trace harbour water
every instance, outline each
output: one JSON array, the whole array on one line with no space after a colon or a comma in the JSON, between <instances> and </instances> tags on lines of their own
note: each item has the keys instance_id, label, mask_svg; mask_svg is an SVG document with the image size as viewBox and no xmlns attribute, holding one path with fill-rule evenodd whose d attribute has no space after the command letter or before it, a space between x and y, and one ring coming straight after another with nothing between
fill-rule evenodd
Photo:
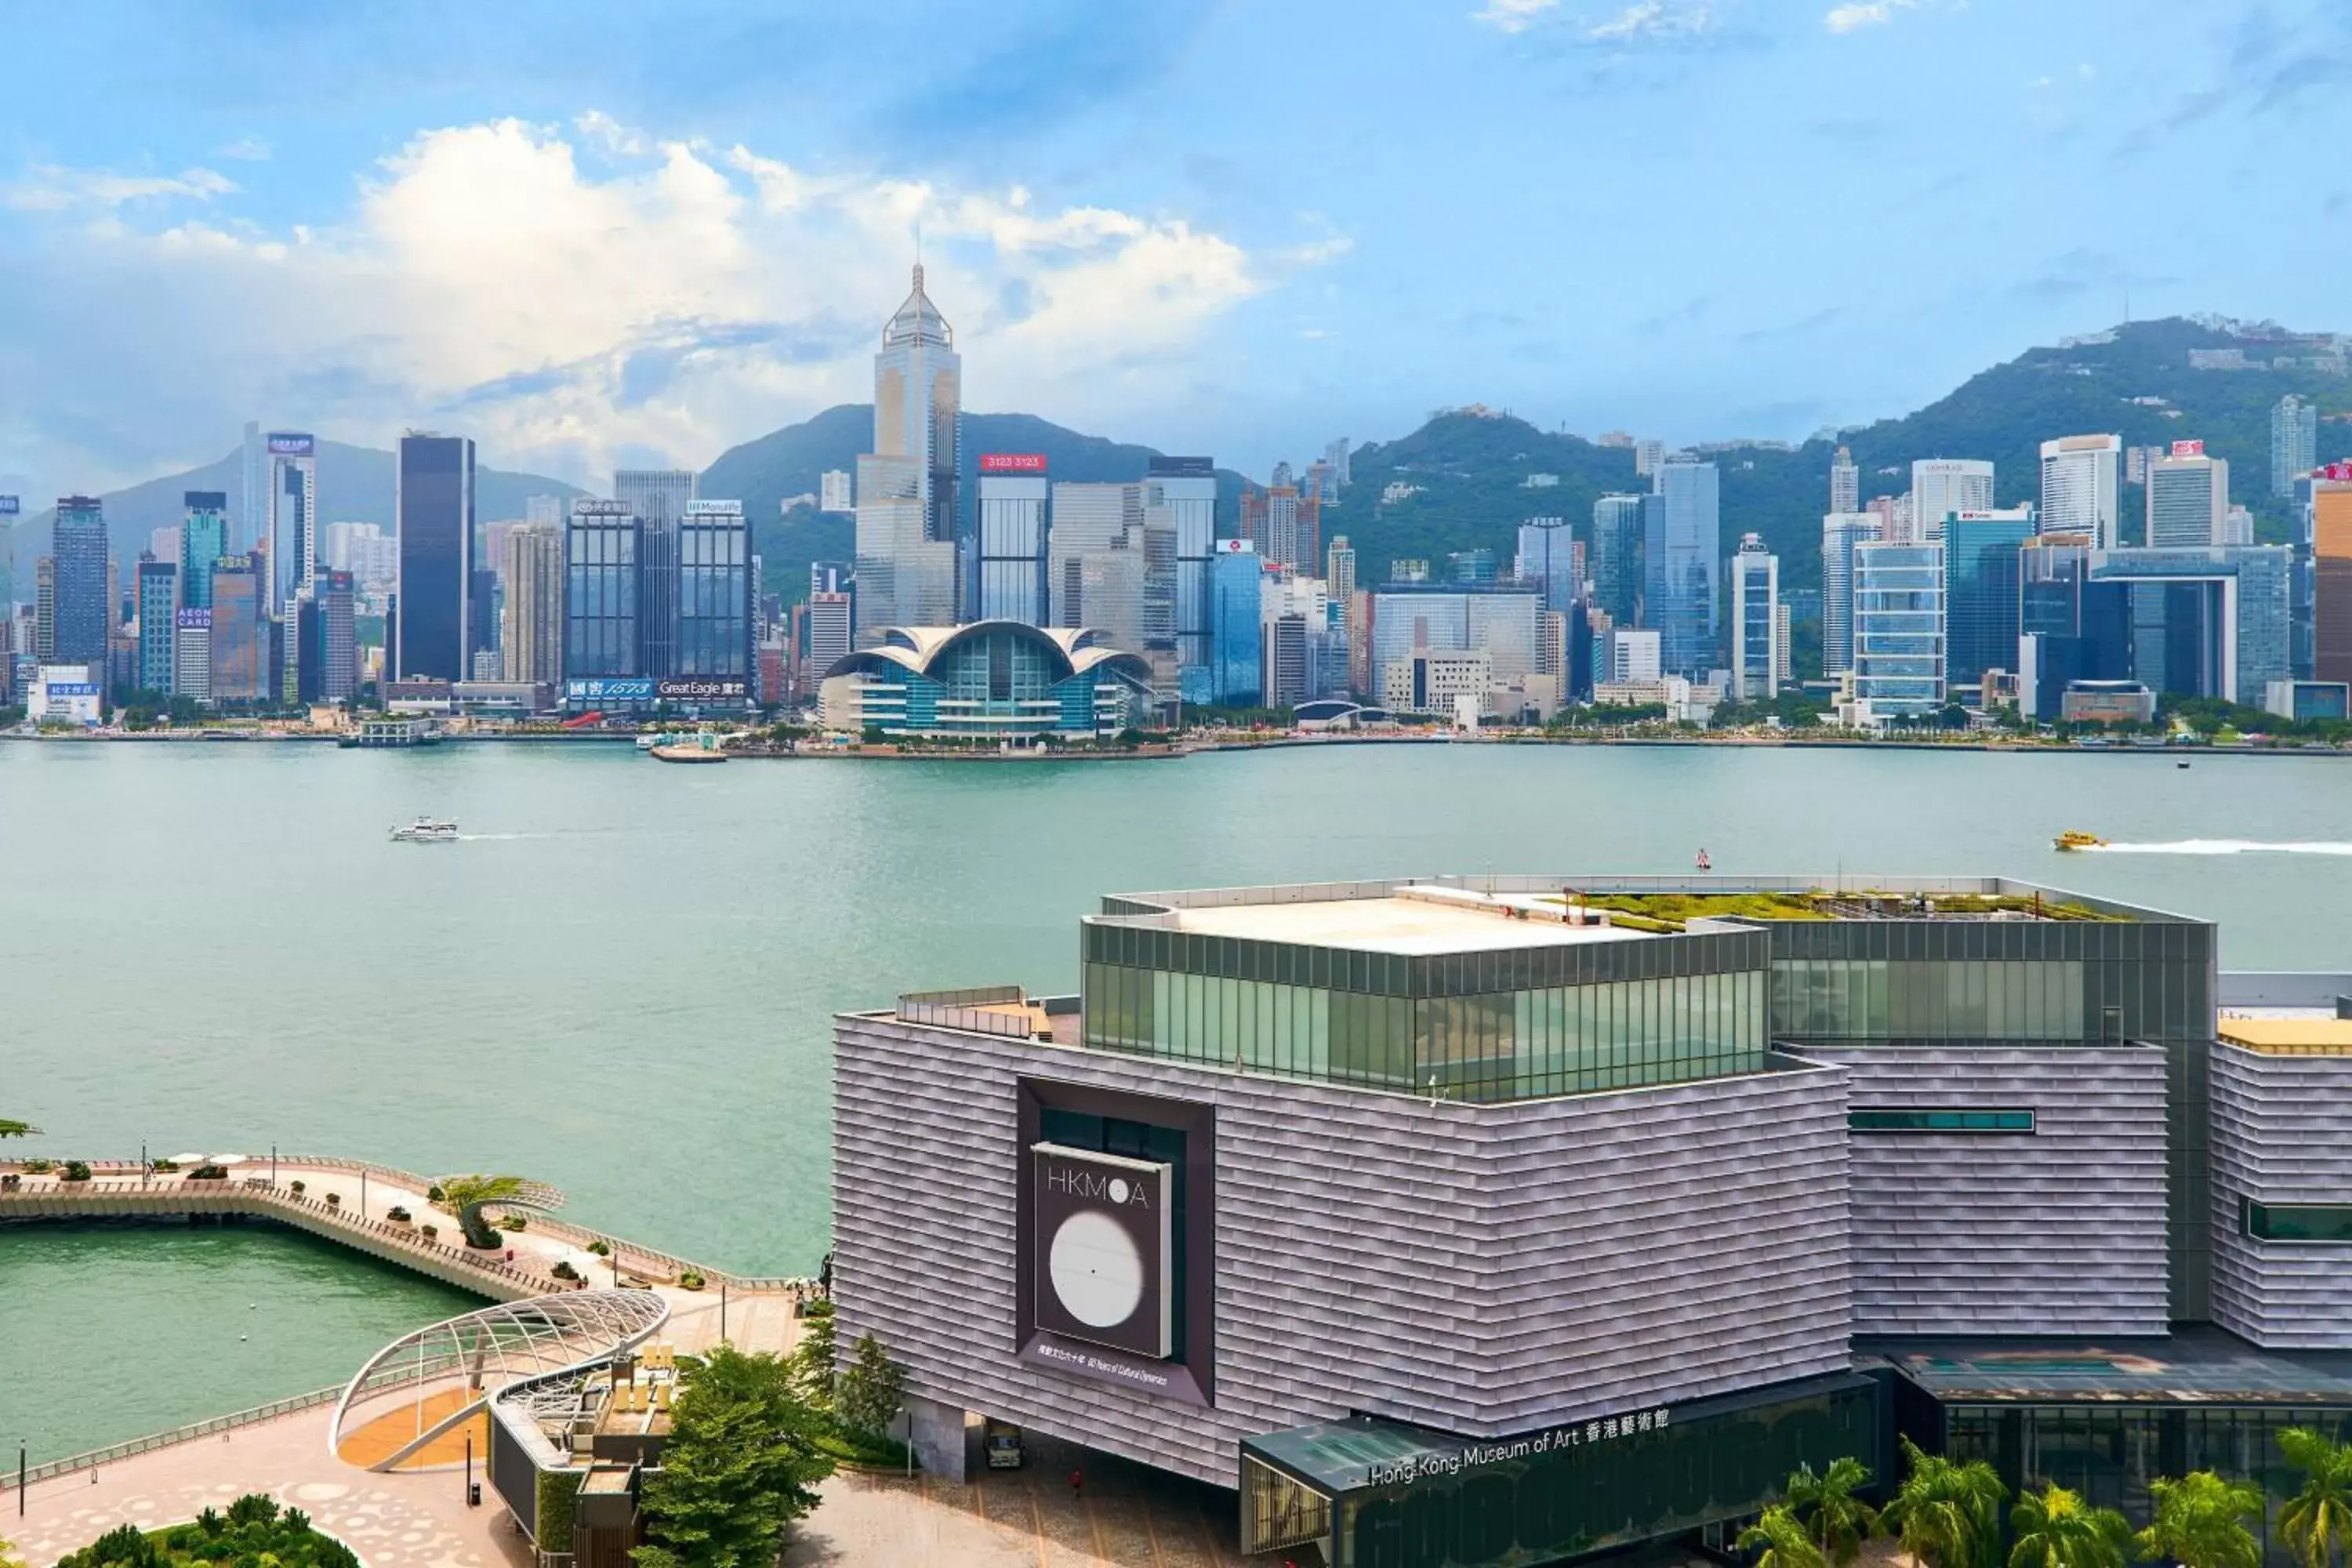
<instances>
[{"instance_id":1,"label":"harbour water","mask_svg":"<svg viewBox=\"0 0 2352 1568\"><path fill-rule=\"evenodd\" d=\"M0 1110L47 1128L30 1152L62 1155L287 1150L372 1158L417 1171L508 1170L561 1184L583 1221L747 1272L813 1272L827 1246L830 1014L888 1004L898 991L1004 982L1074 989L1076 920L1105 891L1447 870L1679 872L1704 846L1718 873L2000 872L2219 920L2230 968L2352 969L2352 771L2332 758L2143 755L1728 748L1418 746L1293 749L1132 764L776 762L666 769L620 747L458 746L370 753L286 746L111 746L0 744L0 928L8 931ZM449 845L392 844L387 829L423 812L455 818L463 837ZM164 1275L124 1282L160 1333L179 1319ZM39 1290L68 1322L90 1279L70 1268ZM0 1342L38 1338L0 1270ZM2071 826L2116 841L2111 850L2060 856L2049 841ZM57 1239L23 1229L0 1236L17 1269ZM182 1401L135 1427L213 1413Z\"/></svg>"}]
</instances>

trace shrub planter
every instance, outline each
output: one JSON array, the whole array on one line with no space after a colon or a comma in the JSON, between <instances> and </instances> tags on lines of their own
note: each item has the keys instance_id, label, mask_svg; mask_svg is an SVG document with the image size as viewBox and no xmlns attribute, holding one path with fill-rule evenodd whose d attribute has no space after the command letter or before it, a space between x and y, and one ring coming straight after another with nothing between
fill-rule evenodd
<instances>
[{"instance_id":1,"label":"shrub planter","mask_svg":"<svg viewBox=\"0 0 2352 1568\"><path fill-rule=\"evenodd\" d=\"M293 1180L289 1183L289 1190L297 1197L302 1196L307 1192L306 1184L300 1180Z\"/></svg>"},{"instance_id":2,"label":"shrub planter","mask_svg":"<svg viewBox=\"0 0 2352 1568\"><path fill-rule=\"evenodd\" d=\"M437 1226L428 1223L422 1225L419 1228L419 1233L423 1238L428 1242L434 1242L439 1234Z\"/></svg>"},{"instance_id":3,"label":"shrub planter","mask_svg":"<svg viewBox=\"0 0 2352 1568\"><path fill-rule=\"evenodd\" d=\"M330 1192L324 1195L324 1202L330 1209L339 1208L340 1203L340 1194Z\"/></svg>"}]
</instances>

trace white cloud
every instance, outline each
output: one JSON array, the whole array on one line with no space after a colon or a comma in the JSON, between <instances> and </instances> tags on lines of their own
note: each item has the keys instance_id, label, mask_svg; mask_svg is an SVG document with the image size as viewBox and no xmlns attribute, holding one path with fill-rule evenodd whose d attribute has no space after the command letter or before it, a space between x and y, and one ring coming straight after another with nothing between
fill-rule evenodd
<instances>
[{"instance_id":1,"label":"white cloud","mask_svg":"<svg viewBox=\"0 0 2352 1568\"><path fill-rule=\"evenodd\" d=\"M1704 4L1674 8L1658 0L1638 0L1612 18L1586 27L1586 37L1600 42L1622 41L1670 37L1705 32L1714 24L1712 7Z\"/></svg>"},{"instance_id":2,"label":"white cloud","mask_svg":"<svg viewBox=\"0 0 2352 1568\"><path fill-rule=\"evenodd\" d=\"M1913 9L1917 0L1853 0L1853 3L1837 5L1823 16L1822 24L1832 34L1843 34L1869 26L1881 26L1890 22L1897 11Z\"/></svg>"},{"instance_id":3,"label":"white cloud","mask_svg":"<svg viewBox=\"0 0 2352 1568\"><path fill-rule=\"evenodd\" d=\"M404 425L432 425L476 436L487 462L585 479L608 471L619 449L652 447L699 466L723 447L839 402L866 400L881 324L903 297L919 221L930 294L957 329L971 408L1031 410L1087 425L1180 415L1181 380L1167 372L1225 312L1287 273L1336 256L1347 242L1332 237L1261 258L1178 217L1041 203L1027 190L806 173L740 146L721 153L584 116L570 131L509 121L426 132L369 174L340 222L271 232L230 221L87 224L64 212L32 223L15 259L0 258L0 290L19 279L50 303L41 321L0 345L0 384L82 386L75 367L109 363L107 382L0 420L0 461L18 444L98 479L143 477L158 460L225 447L244 417L295 421L337 437L382 446ZM211 196L235 188L194 172L126 194ZM63 185L38 170L33 190Z\"/></svg>"},{"instance_id":4,"label":"white cloud","mask_svg":"<svg viewBox=\"0 0 2352 1568\"><path fill-rule=\"evenodd\" d=\"M245 137L232 142L219 149L218 157L241 161L268 161L273 156L273 151L268 142L257 137Z\"/></svg>"},{"instance_id":5,"label":"white cloud","mask_svg":"<svg viewBox=\"0 0 2352 1568\"><path fill-rule=\"evenodd\" d=\"M1557 8L1560 0L1488 0L1486 8L1473 15L1473 19L1491 26L1507 34L1515 34L1524 31L1545 13Z\"/></svg>"},{"instance_id":6,"label":"white cloud","mask_svg":"<svg viewBox=\"0 0 2352 1568\"><path fill-rule=\"evenodd\" d=\"M214 170L196 166L175 175L131 175L106 170L79 170L52 165L34 165L20 181L0 185L0 202L22 211L64 211L73 209L111 209L133 202L173 198L204 200L236 192L239 187Z\"/></svg>"}]
</instances>

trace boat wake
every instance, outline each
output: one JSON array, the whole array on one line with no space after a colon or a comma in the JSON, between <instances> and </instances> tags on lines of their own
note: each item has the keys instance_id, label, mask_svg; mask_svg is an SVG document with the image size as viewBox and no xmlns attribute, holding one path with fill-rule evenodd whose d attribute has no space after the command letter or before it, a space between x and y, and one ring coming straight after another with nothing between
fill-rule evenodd
<instances>
[{"instance_id":1,"label":"boat wake","mask_svg":"<svg viewBox=\"0 0 2352 1568\"><path fill-rule=\"evenodd\" d=\"M2270 842L2236 839L2196 839L2181 841L2147 843L2111 843L2096 846L2092 853L2201 856L2226 856L2263 853L2335 856L2352 856L2352 842L2332 841Z\"/></svg>"}]
</instances>

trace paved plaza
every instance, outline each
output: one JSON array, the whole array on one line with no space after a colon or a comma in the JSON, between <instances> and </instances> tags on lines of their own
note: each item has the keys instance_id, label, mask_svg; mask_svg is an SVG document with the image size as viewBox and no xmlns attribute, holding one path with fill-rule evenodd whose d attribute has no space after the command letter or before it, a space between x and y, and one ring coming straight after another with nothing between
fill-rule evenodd
<instances>
[{"instance_id":1,"label":"paved plaza","mask_svg":"<svg viewBox=\"0 0 2352 1568\"><path fill-rule=\"evenodd\" d=\"M929 1478L841 1473L824 1485L824 1505L801 1526L784 1559L787 1568L898 1568L934 1563L972 1568L1223 1568L1238 1563L1232 1495L1039 1440L1024 1469L988 1474L972 1485L947 1485ZM0 1515L0 1531L33 1568L46 1568L121 1521L159 1529L257 1489L308 1512L318 1525L346 1542L370 1568L534 1568L531 1553L486 1486L483 1508L465 1507L462 1473L380 1474L357 1469L327 1452L329 1408L324 1407L181 1444L100 1468L34 1484L26 1497L26 1516ZM1076 1468L1083 1485L1074 1495L1068 1476Z\"/></svg>"}]
</instances>

